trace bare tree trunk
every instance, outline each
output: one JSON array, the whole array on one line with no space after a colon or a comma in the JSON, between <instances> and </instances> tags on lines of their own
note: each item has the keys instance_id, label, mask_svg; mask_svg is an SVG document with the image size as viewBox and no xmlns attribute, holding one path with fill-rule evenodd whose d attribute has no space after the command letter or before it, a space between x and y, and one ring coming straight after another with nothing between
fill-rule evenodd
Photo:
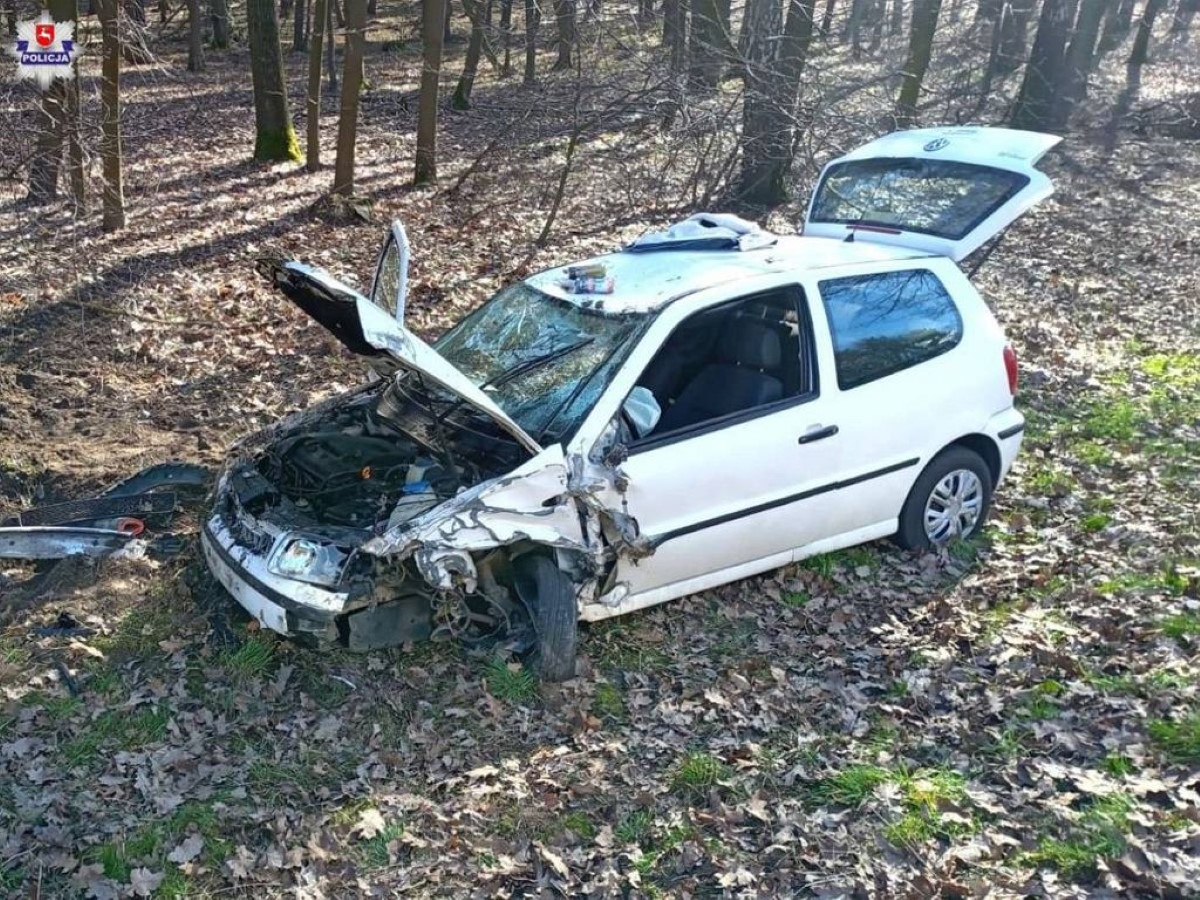
<instances>
[{"instance_id":1,"label":"bare tree trunk","mask_svg":"<svg viewBox=\"0 0 1200 900\"><path fill-rule=\"evenodd\" d=\"M470 107L470 97L477 72L487 29L491 27L492 9L492 0L464 0L464 8L471 22L471 33L463 69L451 102L452 109L465 110Z\"/></svg>"},{"instance_id":2,"label":"bare tree trunk","mask_svg":"<svg viewBox=\"0 0 1200 900\"><path fill-rule=\"evenodd\" d=\"M889 29L889 33L894 36L901 34L903 30L904 14L904 0L893 0L891 8L891 17Z\"/></svg>"},{"instance_id":3,"label":"bare tree trunk","mask_svg":"<svg viewBox=\"0 0 1200 900\"><path fill-rule=\"evenodd\" d=\"M300 160L302 156L289 114L281 46L279 41L278 22L274 0L247 0L247 20L254 98L256 128L254 158L261 161Z\"/></svg>"},{"instance_id":4,"label":"bare tree trunk","mask_svg":"<svg viewBox=\"0 0 1200 900\"><path fill-rule=\"evenodd\" d=\"M307 45L306 25L309 5L305 0L295 0L292 49L292 53L301 53L306 51Z\"/></svg>"},{"instance_id":5,"label":"bare tree trunk","mask_svg":"<svg viewBox=\"0 0 1200 900\"><path fill-rule=\"evenodd\" d=\"M326 15L325 20L327 79L330 91L337 91L338 81L336 61L336 46L334 28L336 0L325 0Z\"/></svg>"},{"instance_id":6,"label":"bare tree trunk","mask_svg":"<svg viewBox=\"0 0 1200 900\"><path fill-rule=\"evenodd\" d=\"M443 47L452 42L453 38L452 27L453 4L451 0L445 0L445 12L443 22Z\"/></svg>"},{"instance_id":7,"label":"bare tree trunk","mask_svg":"<svg viewBox=\"0 0 1200 900\"><path fill-rule=\"evenodd\" d=\"M436 149L439 85L444 33L445 0L424 0L422 13L423 65L420 82L419 107L414 183L418 185L435 182L437 178L437 154Z\"/></svg>"},{"instance_id":8,"label":"bare tree trunk","mask_svg":"<svg viewBox=\"0 0 1200 900\"><path fill-rule=\"evenodd\" d=\"M1128 70L1140 72L1140 68L1148 61L1150 44L1153 32L1155 21L1165 5L1165 0L1147 0L1127 65Z\"/></svg>"},{"instance_id":9,"label":"bare tree trunk","mask_svg":"<svg viewBox=\"0 0 1200 900\"><path fill-rule=\"evenodd\" d=\"M81 128L81 80L78 65L68 86L66 105L66 123L67 157L69 178L77 215L86 214L88 207L86 188L86 175L84 163Z\"/></svg>"},{"instance_id":10,"label":"bare tree trunk","mask_svg":"<svg viewBox=\"0 0 1200 900\"><path fill-rule=\"evenodd\" d=\"M820 27L820 32L823 36L827 36L831 32L833 17L837 0L826 0L824 12Z\"/></svg>"},{"instance_id":11,"label":"bare tree trunk","mask_svg":"<svg viewBox=\"0 0 1200 900\"><path fill-rule=\"evenodd\" d=\"M1075 12L1075 0L1045 0L1034 42L1012 118L1012 127L1036 130L1054 127L1057 107L1056 99L1062 87L1066 42Z\"/></svg>"},{"instance_id":12,"label":"bare tree trunk","mask_svg":"<svg viewBox=\"0 0 1200 900\"><path fill-rule=\"evenodd\" d=\"M327 19L329 14L327 0L313 0L313 18L312 31L308 54L308 76L306 98L306 169L312 173L320 168L320 120L321 98L321 73L323 42L325 37Z\"/></svg>"},{"instance_id":13,"label":"bare tree trunk","mask_svg":"<svg viewBox=\"0 0 1200 900\"><path fill-rule=\"evenodd\" d=\"M932 44L942 0L914 0L912 27L907 61L905 67L904 79L899 96L896 115L897 127L910 127L915 120L918 101L925 73L928 67L932 52Z\"/></svg>"},{"instance_id":14,"label":"bare tree trunk","mask_svg":"<svg viewBox=\"0 0 1200 900\"><path fill-rule=\"evenodd\" d=\"M1006 76L1016 71L1025 62L1028 29L1036 4L1036 0L1010 0L1005 5L1005 11L1001 20L1001 30L996 69L999 75Z\"/></svg>"},{"instance_id":15,"label":"bare tree trunk","mask_svg":"<svg viewBox=\"0 0 1200 900\"><path fill-rule=\"evenodd\" d=\"M348 197L353 195L358 108L362 75L367 14L366 10L367 0L346 0L347 32L334 179L332 193Z\"/></svg>"},{"instance_id":16,"label":"bare tree trunk","mask_svg":"<svg viewBox=\"0 0 1200 900\"><path fill-rule=\"evenodd\" d=\"M1109 9L1104 21L1097 51L1098 55L1102 56L1110 52L1118 46L1128 34L1132 27L1132 19L1136 0L1117 0Z\"/></svg>"},{"instance_id":17,"label":"bare tree trunk","mask_svg":"<svg viewBox=\"0 0 1200 900\"><path fill-rule=\"evenodd\" d=\"M126 0L124 5L127 16L132 23L138 26L145 26L147 21L145 5L145 0Z\"/></svg>"},{"instance_id":18,"label":"bare tree trunk","mask_svg":"<svg viewBox=\"0 0 1200 900\"><path fill-rule=\"evenodd\" d=\"M18 0L7 0L6 5L6 31L9 36L15 37L17 33L17 4Z\"/></svg>"},{"instance_id":19,"label":"bare tree trunk","mask_svg":"<svg viewBox=\"0 0 1200 900\"><path fill-rule=\"evenodd\" d=\"M501 0L500 27L503 46L503 62L501 70L501 77L508 77L512 75L511 56L512 18L513 0Z\"/></svg>"},{"instance_id":20,"label":"bare tree trunk","mask_svg":"<svg viewBox=\"0 0 1200 900\"><path fill-rule=\"evenodd\" d=\"M27 197L29 203L37 205L48 203L56 199L63 146L64 107L66 94L66 82L57 78L38 97L36 154L31 161Z\"/></svg>"},{"instance_id":21,"label":"bare tree trunk","mask_svg":"<svg viewBox=\"0 0 1200 900\"><path fill-rule=\"evenodd\" d=\"M525 84L532 84L536 79L536 60L537 34L540 16L537 0L525 0L524 4L525 16L525 64L523 80Z\"/></svg>"},{"instance_id":22,"label":"bare tree trunk","mask_svg":"<svg viewBox=\"0 0 1200 900\"><path fill-rule=\"evenodd\" d=\"M106 232L117 231L125 227L125 214L122 181L122 156L120 90L120 66L121 54L118 17L119 0L96 0L102 33L101 134L100 148L104 180L102 228Z\"/></svg>"},{"instance_id":23,"label":"bare tree trunk","mask_svg":"<svg viewBox=\"0 0 1200 900\"><path fill-rule=\"evenodd\" d=\"M744 75L745 80L741 170L737 194L744 203L767 207L777 206L787 200L787 177L794 157L796 124L801 80L812 36L815 0L789 0L786 24L780 21L782 12L776 0L751 0L747 7L743 31L747 36Z\"/></svg>"},{"instance_id":24,"label":"bare tree trunk","mask_svg":"<svg viewBox=\"0 0 1200 900\"><path fill-rule=\"evenodd\" d=\"M557 71L569 70L572 66L572 51L577 41L576 16L576 7L575 0L554 0L554 6L557 28L557 49L558 55L552 70Z\"/></svg>"},{"instance_id":25,"label":"bare tree trunk","mask_svg":"<svg viewBox=\"0 0 1200 900\"><path fill-rule=\"evenodd\" d=\"M1193 20L1200 10L1200 0L1179 0L1172 21L1170 29L1170 37L1175 41L1186 42Z\"/></svg>"},{"instance_id":26,"label":"bare tree trunk","mask_svg":"<svg viewBox=\"0 0 1200 900\"><path fill-rule=\"evenodd\" d=\"M212 38L213 46L218 49L225 49L229 47L230 41L230 22L228 0L208 0L212 26Z\"/></svg>"},{"instance_id":27,"label":"bare tree trunk","mask_svg":"<svg viewBox=\"0 0 1200 900\"><path fill-rule=\"evenodd\" d=\"M68 121L68 97L71 91L72 82L64 79L56 79L39 95L36 153L31 162L27 198L30 203L39 204L53 201L58 196L58 185ZM77 21L76 0L49 0L48 11L55 22Z\"/></svg>"},{"instance_id":28,"label":"bare tree trunk","mask_svg":"<svg viewBox=\"0 0 1200 900\"><path fill-rule=\"evenodd\" d=\"M1110 0L1085 0L1080 7L1072 36L1067 51L1063 83L1060 100L1064 107L1057 115L1058 122L1065 125L1075 104L1086 96L1088 77L1092 70L1096 44L1102 19Z\"/></svg>"},{"instance_id":29,"label":"bare tree trunk","mask_svg":"<svg viewBox=\"0 0 1200 900\"><path fill-rule=\"evenodd\" d=\"M690 53L690 64L689 77L695 84L710 88L715 87L722 79L728 63L735 55L729 30L730 7L729 0L692 0L691 10Z\"/></svg>"},{"instance_id":30,"label":"bare tree trunk","mask_svg":"<svg viewBox=\"0 0 1200 900\"><path fill-rule=\"evenodd\" d=\"M189 71L198 72L205 70L204 50L203 46L204 30L200 0L186 0L189 20L189 38L187 67Z\"/></svg>"}]
</instances>

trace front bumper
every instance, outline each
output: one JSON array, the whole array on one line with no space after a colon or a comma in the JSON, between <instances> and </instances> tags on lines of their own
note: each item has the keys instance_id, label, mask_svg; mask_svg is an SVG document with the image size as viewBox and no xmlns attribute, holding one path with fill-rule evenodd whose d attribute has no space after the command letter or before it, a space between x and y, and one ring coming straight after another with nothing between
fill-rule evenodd
<instances>
[{"instance_id":1,"label":"front bumper","mask_svg":"<svg viewBox=\"0 0 1200 900\"><path fill-rule=\"evenodd\" d=\"M269 571L267 565L268 554L260 555L238 544L219 515L214 515L204 526L201 536L202 553L212 574L240 605L264 627L285 635L306 634L329 638L336 637L335 619L344 609L349 593L326 590L320 587L283 578Z\"/></svg>"}]
</instances>

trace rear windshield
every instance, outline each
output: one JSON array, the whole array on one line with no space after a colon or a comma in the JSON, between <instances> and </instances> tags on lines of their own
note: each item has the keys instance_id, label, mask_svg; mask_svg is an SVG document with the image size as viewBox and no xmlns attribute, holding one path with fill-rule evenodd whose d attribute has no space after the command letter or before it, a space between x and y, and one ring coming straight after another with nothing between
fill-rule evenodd
<instances>
[{"instance_id":1,"label":"rear windshield","mask_svg":"<svg viewBox=\"0 0 1200 900\"><path fill-rule=\"evenodd\" d=\"M849 161L831 166L818 189L811 220L818 223L854 223L892 227L952 240L962 239L1028 183L1028 177L1015 172L972 164L939 160L886 158Z\"/></svg>"}]
</instances>

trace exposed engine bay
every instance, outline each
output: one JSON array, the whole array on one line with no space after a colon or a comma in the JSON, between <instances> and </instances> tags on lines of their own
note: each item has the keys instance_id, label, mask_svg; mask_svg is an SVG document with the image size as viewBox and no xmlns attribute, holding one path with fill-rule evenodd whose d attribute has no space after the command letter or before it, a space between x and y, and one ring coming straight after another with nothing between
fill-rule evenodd
<instances>
[{"instance_id":1,"label":"exposed engine bay","mask_svg":"<svg viewBox=\"0 0 1200 900\"><path fill-rule=\"evenodd\" d=\"M511 470L527 453L513 442L409 376L382 379L344 396L315 416L310 415L248 443L227 471L217 512L240 545L269 560L270 572L332 591L346 591L345 613L325 627L296 627L319 638L336 638L353 649L366 650L442 636L473 642L499 643L516 652L533 646L535 634L513 562L522 549L510 547L436 561L453 576L432 585L421 554L405 559L388 559L359 551L362 544L380 535L402 533L405 525L471 488Z\"/></svg>"}]
</instances>

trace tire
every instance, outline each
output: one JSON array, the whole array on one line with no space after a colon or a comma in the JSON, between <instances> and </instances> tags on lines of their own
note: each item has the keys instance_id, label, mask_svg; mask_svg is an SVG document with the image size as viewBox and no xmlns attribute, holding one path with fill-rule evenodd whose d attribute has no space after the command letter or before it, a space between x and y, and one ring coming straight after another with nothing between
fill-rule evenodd
<instances>
[{"instance_id":1,"label":"tire","mask_svg":"<svg viewBox=\"0 0 1200 900\"><path fill-rule=\"evenodd\" d=\"M529 657L530 666L541 679L552 682L564 681L574 677L578 634L578 617L573 583L557 566L552 558L540 553L532 553L518 558L513 565L514 587L518 597L528 612L536 635L536 643Z\"/></svg>"},{"instance_id":2,"label":"tire","mask_svg":"<svg viewBox=\"0 0 1200 900\"><path fill-rule=\"evenodd\" d=\"M956 537L968 538L977 533L985 522L990 508L994 484L990 470L980 454L961 446L951 446L940 453L928 464L914 484L900 514L899 527L894 539L900 546L915 550L929 550L947 543ZM957 482L942 483L955 475L959 476ZM927 507L931 507L929 528L926 519ZM935 501L933 494L941 487L940 495ZM935 520L940 507L944 514ZM955 505L948 505L945 498L950 498ZM970 509L977 508L972 520ZM949 530L942 534L942 524Z\"/></svg>"}]
</instances>

